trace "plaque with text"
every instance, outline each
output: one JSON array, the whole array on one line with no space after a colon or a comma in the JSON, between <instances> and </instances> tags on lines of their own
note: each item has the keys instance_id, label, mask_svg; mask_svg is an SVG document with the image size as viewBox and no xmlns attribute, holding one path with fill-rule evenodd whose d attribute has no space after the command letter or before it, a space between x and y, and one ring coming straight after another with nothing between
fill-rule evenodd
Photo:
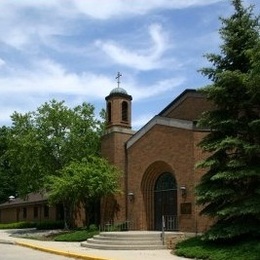
<instances>
[{"instance_id":1,"label":"plaque with text","mask_svg":"<svg viewBox=\"0 0 260 260\"><path fill-rule=\"evenodd\" d=\"M181 214L191 214L192 212L192 207L191 203L181 203L180 208L181 206Z\"/></svg>"}]
</instances>

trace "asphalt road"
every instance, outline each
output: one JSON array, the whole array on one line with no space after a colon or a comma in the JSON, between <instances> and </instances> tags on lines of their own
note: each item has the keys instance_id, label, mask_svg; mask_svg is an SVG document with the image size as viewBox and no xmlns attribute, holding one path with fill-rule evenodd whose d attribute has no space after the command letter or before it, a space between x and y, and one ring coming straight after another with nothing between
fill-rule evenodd
<instances>
[{"instance_id":1,"label":"asphalt road","mask_svg":"<svg viewBox=\"0 0 260 260\"><path fill-rule=\"evenodd\" d=\"M25 260L23 259L30 260L68 260L73 258L66 257L52 254L39 251L15 245L5 244L0 244L0 260Z\"/></svg>"}]
</instances>

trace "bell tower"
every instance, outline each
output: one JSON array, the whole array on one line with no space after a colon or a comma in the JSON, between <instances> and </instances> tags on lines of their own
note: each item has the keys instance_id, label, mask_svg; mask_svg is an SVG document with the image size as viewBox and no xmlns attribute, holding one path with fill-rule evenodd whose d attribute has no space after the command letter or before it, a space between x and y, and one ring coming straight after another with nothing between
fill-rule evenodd
<instances>
[{"instance_id":1,"label":"bell tower","mask_svg":"<svg viewBox=\"0 0 260 260\"><path fill-rule=\"evenodd\" d=\"M126 194L127 186L127 157L126 144L127 142L135 132L131 128L131 106L132 96L127 93L126 90L120 87L120 77L122 76L119 72L116 77L118 86L111 91L109 95L105 98L106 102L106 129L104 134L101 139L101 153L104 158L121 170L122 174L119 181L121 193L116 195L111 198L107 198L102 201L101 214L101 222L106 223L110 221L120 222L126 221L127 215L127 198Z\"/></svg>"},{"instance_id":2,"label":"bell tower","mask_svg":"<svg viewBox=\"0 0 260 260\"><path fill-rule=\"evenodd\" d=\"M123 128L127 128L131 129L131 106L132 96L127 93L124 89L120 87L120 77L122 76L118 71L117 78L116 76L118 86L111 91L109 95L105 98L106 100L106 123L107 129L115 127Z\"/></svg>"}]
</instances>

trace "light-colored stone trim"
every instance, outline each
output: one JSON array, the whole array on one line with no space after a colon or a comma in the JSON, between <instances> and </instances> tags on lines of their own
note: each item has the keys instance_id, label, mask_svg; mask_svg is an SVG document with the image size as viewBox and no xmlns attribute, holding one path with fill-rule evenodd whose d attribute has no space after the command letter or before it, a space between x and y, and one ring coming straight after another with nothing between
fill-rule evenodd
<instances>
[{"instance_id":1,"label":"light-colored stone trim","mask_svg":"<svg viewBox=\"0 0 260 260\"><path fill-rule=\"evenodd\" d=\"M160 125L165 126L172 127L189 130L193 130L194 129L194 125L192 121L183 120L156 116L154 118L149 121L146 125L137 132L136 133L136 134L131 137L127 143L127 148L129 148L138 140L144 135L153 127L156 125Z\"/></svg>"},{"instance_id":2,"label":"light-colored stone trim","mask_svg":"<svg viewBox=\"0 0 260 260\"><path fill-rule=\"evenodd\" d=\"M107 134L114 133L116 132L117 133L122 133L131 135L135 134L135 130L134 132L133 130L128 128L124 128L120 126L114 126L112 127L111 127L107 129L106 128L105 135Z\"/></svg>"}]
</instances>

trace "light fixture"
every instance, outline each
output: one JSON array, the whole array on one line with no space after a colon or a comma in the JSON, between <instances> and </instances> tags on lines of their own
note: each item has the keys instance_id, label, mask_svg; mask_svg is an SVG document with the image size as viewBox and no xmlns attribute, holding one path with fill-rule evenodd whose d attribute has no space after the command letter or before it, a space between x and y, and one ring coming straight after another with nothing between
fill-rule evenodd
<instances>
[{"instance_id":1,"label":"light fixture","mask_svg":"<svg viewBox=\"0 0 260 260\"><path fill-rule=\"evenodd\" d=\"M15 200L15 197L11 195L12 196L7 197L9 198L9 201L11 201Z\"/></svg>"},{"instance_id":2,"label":"light fixture","mask_svg":"<svg viewBox=\"0 0 260 260\"><path fill-rule=\"evenodd\" d=\"M129 201L133 201L134 199L134 193L133 192L129 192L128 195Z\"/></svg>"},{"instance_id":3,"label":"light fixture","mask_svg":"<svg viewBox=\"0 0 260 260\"><path fill-rule=\"evenodd\" d=\"M184 186L180 186L181 193L182 197L185 197L187 195L187 191L186 186L182 185Z\"/></svg>"}]
</instances>

